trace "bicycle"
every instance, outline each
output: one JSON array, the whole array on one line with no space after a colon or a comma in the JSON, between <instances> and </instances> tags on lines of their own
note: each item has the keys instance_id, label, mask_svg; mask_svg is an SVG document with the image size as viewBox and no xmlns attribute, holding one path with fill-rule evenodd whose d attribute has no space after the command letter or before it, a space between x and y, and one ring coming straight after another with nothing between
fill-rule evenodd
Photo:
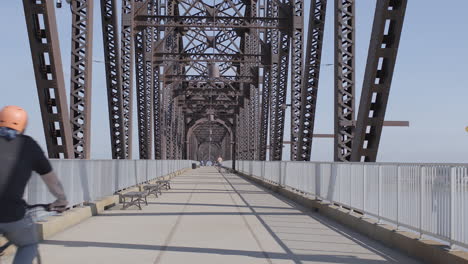
<instances>
[{"instance_id":1,"label":"bicycle","mask_svg":"<svg viewBox=\"0 0 468 264\"><path fill-rule=\"evenodd\" d=\"M60 208L61 209L65 209L67 207L63 206L59 207L51 208L51 204L35 204L33 205L26 205L26 213L25 217L27 217L31 218L33 222L37 222L39 219L38 213L41 211L48 212L61 212ZM7 248L14 244L13 243L9 241L4 244L5 245L0 246L0 264L2 264L2 257L4 254ZM36 264L42 264L40 255L38 251L35 259L33 263Z\"/></svg>"}]
</instances>

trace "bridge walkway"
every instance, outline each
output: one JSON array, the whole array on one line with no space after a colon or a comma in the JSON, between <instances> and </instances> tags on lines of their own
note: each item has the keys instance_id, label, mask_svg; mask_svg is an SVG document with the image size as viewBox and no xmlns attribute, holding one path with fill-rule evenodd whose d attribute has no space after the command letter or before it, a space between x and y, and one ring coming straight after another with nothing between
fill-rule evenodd
<instances>
[{"instance_id":1,"label":"bridge walkway","mask_svg":"<svg viewBox=\"0 0 468 264\"><path fill-rule=\"evenodd\" d=\"M166 191L158 198L149 198L149 205L144 207L141 211L135 208L122 210L117 206L59 234L41 244L40 249L44 263L52 264L115 263L135 264L158 263L170 264L175 263L232 264L275 263L342 263L351 264L406 263L410 264L419 262L349 230L247 181L234 174L219 173L212 167L204 167L199 169L189 171L173 179L172 190Z\"/></svg>"}]
</instances>

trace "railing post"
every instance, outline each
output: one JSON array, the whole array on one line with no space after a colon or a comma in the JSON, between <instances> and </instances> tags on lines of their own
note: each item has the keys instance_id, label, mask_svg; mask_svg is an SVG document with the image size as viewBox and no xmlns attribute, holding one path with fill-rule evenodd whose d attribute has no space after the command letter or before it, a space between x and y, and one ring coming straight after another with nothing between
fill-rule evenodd
<instances>
[{"instance_id":1,"label":"railing post","mask_svg":"<svg viewBox=\"0 0 468 264\"><path fill-rule=\"evenodd\" d=\"M366 196L367 190L366 192L367 182L367 172L366 167L365 165L361 165L363 166L363 217L364 219L366 208L366 202L367 194Z\"/></svg>"},{"instance_id":2,"label":"railing post","mask_svg":"<svg viewBox=\"0 0 468 264\"><path fill-rule=\"evenodd\" d=\"M425 168L422 166L420 166L420 197L419 201L420 211L419 228L420 234L420 241L423 237L423 225L424 205L424 201L425 181L426 172Z\"/></svg>"},{"instance_id":3,"label":"railing post","mask_svg":"<svg viewBox=\"0 0 468 264\"><path fill-rule=\"evenodd\" d=\"M450 220L450 237L449 235L450 250L453 250L455 246L454 244L455 238L456 229L455 222L455 195L456 187L455 189L456 181L456 168L451 166L450 171Z\"/></svg>"},{"instance_id":4,"label":"railing post","mask_svg":"<svg viewBox=\"0 0 468 264\"><path fill-rule=\"evenodd\" d=\"M353 169L353 165L349 165L349 177L348 177L350 181L350 190L349 203L350 211L349 209L349 214L350 214L354 211L353 208L353 194L355 193L353 189L353 176L354 178Z\"/></svg>"},{"instance_id":5,"label":"railing post","mask_svg":"<svg viewBox=\"0 0 468 264\"><path fill-rule=\"evenodd\" d=\"M381 210L382 204L381 206L382 200L382 171L381 173L382 168L380 164L379 166L378 173L378 224L382 223L381 222L381 214L382 208Z\"/></svg>"},{"instance_id":6,"label":"railing post","mask_svg":"<svg viewBox=\"0 0 468 264\"><path fill-rule=\"evenodd\" d=\"M321 166L320 163L315 163L315 179L316 183L315 194L316 201L318 197L321 197L321 169L320 171Z\"/></svg>"},{"instance_id":7,"label":"railing post","mask_svg":"<svg viewBox=\"0 0 468 264\"><path fill-rule=\"evenodd\" d=\"M401 198L400 200L401 184L401 167L399 166L397 166L397 192L396 217L396 221L397 227L396 225L396 230L399 230L399 225L400 221L399 216L400 205L399 205Z\"/></svg>"}]
</instances>

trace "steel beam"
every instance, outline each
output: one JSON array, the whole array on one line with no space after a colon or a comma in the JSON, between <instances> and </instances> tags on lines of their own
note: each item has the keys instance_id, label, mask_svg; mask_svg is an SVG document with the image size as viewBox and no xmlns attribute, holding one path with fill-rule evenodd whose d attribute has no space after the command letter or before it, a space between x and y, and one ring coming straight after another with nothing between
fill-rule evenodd
<instances>
[{"instance_id":1,"label":"steel beam","mask_svg":"<svg viewBox=\"0 0 468 264\"><path fill-rule=\"evenodd\" d=\"M91 107L92 73L93 21L94 0L76 0L71 2L72 22L71 55L71 71L70 106L70 118L71 122L74 152L75 158L80 159L90 159Z\"/></svg>"},{"instance_id":2,"label":"steel beam","mask_svg":"<svg viewBox=\"0 0 468 264\"><path fill-rule=\"evenodd\" d=\"M117 9L116 0L101 0L101 13L103 40L106 76L107 94L110 131L111 149L113 159L124 159L126 151L125 150L126 145L125 143L123 117L123 102L121 80L121 68L117 18Z\"/></svg>"},{"instance_id":3,"label":"steel beam","mask_svg":"<svg viewBox=\"0 0 468 264\"><path fill-rule=\"evenodd\" d=\"M152 100L153 78L151 46L152 38L152 30L148 28L138 32L135 35L135 67L136 75L137 97L138 121L138 131L139 151L140 159L152 159L152 146L153 148L152 139Z\"/></svg>"},{"instance_id":4,"label":"steel beam","mask_svg":"<svg viewBox=\"0 0 468 264\"><path fill-rule=\"evenodd\" d=\"M153 127L154 149L154 159L162 159L162 132L161 125L162 127L161 116L162 107L161 101L160 68L160 63L153 59L153 98ZM153 57L157 50L157 46L155 44L159 42L161 32L159 28L152 28L153 32L153 43L152 47ZM159 0L152 0L153 8L153 14L158 15L162 14L163 12L162 6Z\"/></svg>"},{"instance_id":5,"label":"steel beam","mask_svg":"<svg viewBox=\"0 0 468 264\"><path fill-rule=\"evenodd\" d=\"M355 120L355 28L355 0L335 0L335 120L334 161L349 161L351 157L352 147L352 141L354 136Z\"/></svg>"},{"instance_id":6,"label":"steel beam","mask_svg":"<svg viewBox=\"0 0 468 264\"><path fill-rule=\"evenodd\" d=\"M321 61L323 43L326 12L327 0L312 0L310 9L306 55L304 75L303 83L304 87L301 92L300 99L300 109L299 116L292 120L295 124L299 123L299 127L297 139L297 155L294 160L310 161L312 145L312 140L314 132L315 114L317 99Z\"/></svg>"},{"instance_id":7,"label":"steel beam","mask_svg":"<svg viewBox=\"0 0 468 264\"><path fill-rule=\"evenodd\" d=\"M303 59L304 25L304 16L303 12L304 4L303 0L292 0L292 22L290 36L292 41L291 60L291 142L292 140L290 156L291 160L301 160L302 149L299 148L299 142L303 137L304 130L301 130L301 125L304 121L301 115L301 113L304 101L308 99L302 97L304 92L303 67L304 63Z\"/></svg>"},{"instance_id":8,"label":"steel beam","mask_svg":"<svg viewBox=\"0 0 468 264\"><path fill-rule=\"evenodd\" d=\"M408 0L383 0L377 2L367 62L359 108L355 137L353 141L352 161L375 162L377 155L389 96L394 69L396 61L405 14L407 4Z\"/></svg>"},{"instance_id":9,"label":"steel beam","mask_svg":"<svg viewBox=\"0 0 468 264\"><path fill-rule=\"evenodd\" d=\"M55 13L53 1L48 1L44 0L38 1L23 0L23 4L33 64L40 107L48 153L49 158L74 158L71 129L66 100L66 94L62 66Z\"/></svg>"},{"instance_id":10,"label":"steel beam","mask_svg":"<svg viewBox=\"0 0 468 264\"><path fill-rule=\"evenodd\" d=\"M279 59L279 63L271 68L276 72L272 76L276 80L272 80L277 83L272 89L271 113L270 140L270 160L275 161L282 160L282 155L284 131L286 103L287 83L288 79L289 63L290 39L288 34L281 32L280 34L279 47L279 51L278 55Z\"/></svg>"},{"instance_id":11,"label":"steel beam","mask_svg":"<svg viewBox=\"0 0 468 264\"><path fill-rule=\"evenodd\" d=\"M134 16L134 0L122 0L122 21L121 44L121 70L123 105L123 114L125 154L126 159L132 159L132 135L133 91L133 75L134 53L134 44L133 40L134 36L133 30Z\"/></svg>"}]
</instances>

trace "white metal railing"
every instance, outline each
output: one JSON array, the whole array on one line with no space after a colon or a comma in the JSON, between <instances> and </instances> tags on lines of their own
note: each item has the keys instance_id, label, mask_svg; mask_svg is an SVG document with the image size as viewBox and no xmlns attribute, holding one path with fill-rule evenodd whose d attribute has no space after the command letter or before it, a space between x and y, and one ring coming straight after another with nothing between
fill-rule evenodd
<instances>
[{"instance_id":1,"label":"white metal railing","mask_svg":"<svg viewBox=\"0 0 468 264\"><path fill-rule=\"evenodd\" d=\"M143 183L147 181L159 178L182 169L190 168L192 161L187 160L51 160L52 165L63 185L70 205L77 205L85 202L94 201L104 197L112 195L117 191ZM53 201L54 197L47 191L47 187L37 175L34 174L27 186L25 193L25 198L27 202L31 204L40 203L47 203Z\"/></svg>"},{"instance_id":2,"label":"white metal railing","mask_svg":"<svg viewBox=\"0 0 468 264\"><path fill-rule=\"evenodd\" d=\"M273 162L251 161L237 161L237 171L271 182L306 193L322 200L328 201L341 205L395 225L401 227L448 242L451 246L457 245L468 248L468 164L418 164L396 163L351 163L305 162ZM228 167L232 164L228 161L223 164Z\"/></svg>"}]
</instances>

